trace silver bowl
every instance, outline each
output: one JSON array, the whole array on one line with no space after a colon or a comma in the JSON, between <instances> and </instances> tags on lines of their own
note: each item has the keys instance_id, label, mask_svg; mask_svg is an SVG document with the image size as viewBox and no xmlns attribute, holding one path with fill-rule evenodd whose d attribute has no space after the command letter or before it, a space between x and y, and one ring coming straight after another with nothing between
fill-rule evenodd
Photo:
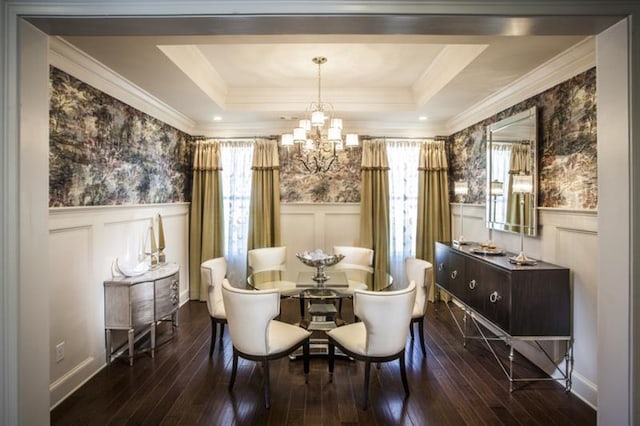
<instances>
[{"instance_id":1,"label":"silver bowl","mask_svg":"<svg viewBox=\"0 0 640 426\"><path fill-rule=\"evenodd\" d=\"M326 254L320 251L310 252L296 253L296 257L305 265L316 268L316 273L312 278L315 282L321 283L326 281L330 278L324 271L324 267L332 266L341 261L345 256L341 254L334 254L332 255Z\"/></svg>"}]
</instances>

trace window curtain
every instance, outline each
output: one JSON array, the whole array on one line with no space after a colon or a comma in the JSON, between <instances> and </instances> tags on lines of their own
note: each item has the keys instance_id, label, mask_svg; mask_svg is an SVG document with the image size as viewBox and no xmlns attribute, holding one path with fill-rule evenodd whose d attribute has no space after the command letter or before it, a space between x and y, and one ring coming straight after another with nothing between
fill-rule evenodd
<instances>
[{"instance_id":1,"label":"window curtain","mask_svg":"<svg viewBox=\"0 0 640 426\"><path fill-rule=\"evenodd\" d=\"M420 147L422 143L418 141L396 140L387 140L387 150L389 166L390 214L390 271L395 283L408 284L404 270L404 258L415 256L416 244L416 234L418 191L418 171Z\"/></svg>"},{"instance_id":2,"label":"window curtain","mask_svg":"<svg viewBox=\"0 0 640 426\"><path fill-rule=\"evenodd\" d=\"M190 225L189 265L190 289L190 299L205 301L209 291L200 279L200 267L201 263L212 258L223 256L224 252L224 219L220 157L220 144L216 141L200 141L196 143L193 164L193 180Z\"/></svg>"},{"instance_id":3,"label":"window curtain","mask_svg":"<svg viewBox=\"0 0 640 426\"><path fill-rule=\"evenodd\" d=\"M421 145L419 156L418 208L416 242L416 257L434 263L434 247L436 241L450 241L451 229L447 172L448 168L445 141L427 141ZM431 286L428 301L435 301L435 286Z\"/></svg>"},{"instance_id":4,"label":"window curtain","mask_svg":"<svg viewBox=\"0 0 640 426\"><path fill-rule=\"evenodd\" d=\"M389 271L389 171L387 152L384 140L364 140L362 152L361 181L360 239L360 245L374 249L374 275L373 290L380 290L386 286L386 275Z\"/></svg>"},{"instance_id":5,"label":"window curtain","mask_svg":"<svg viewBox=\"0 0 640 426\"><path fill-rule=\"evenodd\" d=\"M235 140L220 142L223 186L223 194L225 217L224 225L225 245L224 251L227 262L227 276L231 283L244 283L246 278L246 264L247 242L249 225L252 171L251 173L254 141Z\"/></svg>"},{"instance_id":6,"label":"window curtain","mask_svg":"<svg viewBox=\"0 0 640 426\"><path fill-rule=\"evenodd\" d=\"M249 224L248 250L266 247L275 247L281 245L280 220L280 187L278 149L276 140L257 140L254 146Z\"/></svg>"},{"instance_id":7,"label":"window curtain","mask_svg":"<svg viewBox=\"0 0 640 426\"><path fill-rule=\"evenodd\" d=\"M509 172L508 191L509 197L507 215L507 221L510 225L504 228L516 232L520 232L520 214L519 201L522 194L512 194L513 184L513 175L523 174L528 175L531 173L530 164L531 151L528 143L521 143L515 142L511 150L511 154L509 164L510 169ZM524 221L525 227L530 225L531 219L529 209L525 209L525 214ZM531 201L531 194L524 194L525 206L529 205Z\"/></svg>"}]
</instances>

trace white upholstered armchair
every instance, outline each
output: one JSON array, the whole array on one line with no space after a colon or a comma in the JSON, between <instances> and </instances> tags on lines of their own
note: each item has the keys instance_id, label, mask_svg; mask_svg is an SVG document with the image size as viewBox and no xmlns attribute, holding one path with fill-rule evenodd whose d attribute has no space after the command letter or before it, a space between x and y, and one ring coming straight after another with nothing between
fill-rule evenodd
<instances>
[{"instance_id":1,"label":"white upholstered armchair","mask_svg":"<svg viewBox=\"0 0 640 426\"><path fill-rule=\"evenodd\" d=\"M405 270L408 280L416 282L416 298L413 310L410 330L412 341L414 337L413 323L418 323L420 343L423 356L426 356L426 351L424 339L424 318L426 313L427 303L427 298L432 282L432 264L424 260L410 257L405 259Z\"/></svg>"},{"instance_id":2,"label":"white upholstered armchair","mask_svg":"<svg viewBox=\"0 0 640 426\"><path fill-rule=\"evenodd\" d=\"M233 346L233 360L229 391L233 388L237 371L238 357L261 362L263 366L263 382L265 407L270 408L269 361L286 356L302 346L303 352L304 373L308 376L309 368L309 337L311 333L297 326L274 320L280 310L280 296L278 290L245 290L232 287L229 283L225 281L222 291L227 317L228 326Z\"/></svg>"},{"instance_id":3,"label":"white upholstered armchair","mask_svg":"<svg viewBox=\"0 0 640 426\"><path fill-rule=\"evenodd\" d=\"M219 325L220 331L219 338L221 342L224 332L224 326L227 322L226 318L226 314L222 297L222 283L226 278L227 264L224 257L220 257L205 261L201 265L200 274L201 272L201 282L207 283L208 293L206 301L211 321L211 339L209 357L212 356L215 344L217 326Z\"/></svg>"},{"instance_id":4,"label":"white upholstered armchair","mask_svg":"<svg viewBox=\"0 0 640 426\"><path fill-rule=\"evenodd\" d=\"M354 314L362 321L332 329L327 333L329 341L329 371L332 378L335 354L335 346L353 359L365 361L363 406L366 410L368 403L368 392L371 362L385 362L399 359L401 376L402 381L406 395L410 395L407 381L404 356L408 330L415 301L416 289L416 284L412 281L407 288L395 291L375 291L354 290Z\"/></svg>"},{"instance_id":5,"label":"white upholstered armchair","mask_svg":"<svg viewBox=\"0 0 640 426\"><path fill-rule=\"evenodd\" d=\"M271 287L280 291L281 295L285 297L295 295L299 293L295 282L283 280L283 276L286 269L286 247L272 247L253 249L248 251L248 258L249 274L253 274L265 271L274 271L278 272L279 280L270 281L269 284ZM265 289L263 286L261 289Z\"/></svg>"}]
</instances>

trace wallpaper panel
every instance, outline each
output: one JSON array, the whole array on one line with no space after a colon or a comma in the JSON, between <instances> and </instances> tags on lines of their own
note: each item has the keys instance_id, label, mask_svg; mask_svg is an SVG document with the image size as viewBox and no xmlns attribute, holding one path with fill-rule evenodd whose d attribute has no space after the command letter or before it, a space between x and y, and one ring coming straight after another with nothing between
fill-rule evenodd
<instances>
[{"instance_id":1,"label":"wallpaper panel","mask_svg":"<svg viewBox=\"0 0 640 426\"><path fill-rule=\"evenodd\" d=\"M450 188L453 188L453 181L465 179L469 182L469 194L466 199L466 203L485 203L486 168L486 126L507 117L534 106L538 107L538 130L539 206L574 209L597 209L597 137L596 114L596 69L593 68L581 74L491 117L450 136L449 141ZM452 192L450 200L455 200Z\"/></svg>"},{"instance_id":2,"label":"wallpaper panel","mask_svg":"<svg viewBox=\"0 0 640 426\"><path fill-rule=\"evenodd\" d=\"M183 202L190 200L191 184L191 151L190 136L115 99L54 67L50 67L50 151L49 155L50 177L49 207Z\"/></svg>"},{"instance_id":3,"label":"wallpaper panel","mask_svg":"<svg viewBox=\"0 0 640 426\"><path fill-rule=\"evenodd\" d=\"M280 165L280 176L281 202L292 203L360 203L360 172L362 152L360 147L346 149L338 153L338 157L327 172L312 173L306 170L302 162L303 157L296 152L297 146L288 149L280 147L279 155Z\"/></svg>"}]
</instances>

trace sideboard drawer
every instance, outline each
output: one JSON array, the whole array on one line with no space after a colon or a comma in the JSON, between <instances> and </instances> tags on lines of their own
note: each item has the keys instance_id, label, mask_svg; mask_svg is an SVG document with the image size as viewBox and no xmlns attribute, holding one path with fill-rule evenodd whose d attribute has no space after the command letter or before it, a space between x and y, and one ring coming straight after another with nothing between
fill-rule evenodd
<instances>
[{"instance_id":1,"label":"sideboard drawer","mask_svg":"<svg viewBox=\"0 0 640 426\"><path fill-rule=\"evenodd\" d=\"M466 247L455 247L448 243L436 242L435 252L436 274L436 283L454 297L507 333L512 336L570 336L570 298L569 269L544 262L540 262L534 266L517 266L509 263L507 256L486 256L471 254Z\"/></svg>"},{"instance_id":2,"label":"sideboard drawer","mask_svg":"<svg viewBox=\"0 0 640 426\"><path fill-rule=\"evenodd\" d=\"M155 319L160 320L170 315L178 309L179 301L179 281L177 273L172 276L155 281Z\"/></svg>"}]
</instances>

